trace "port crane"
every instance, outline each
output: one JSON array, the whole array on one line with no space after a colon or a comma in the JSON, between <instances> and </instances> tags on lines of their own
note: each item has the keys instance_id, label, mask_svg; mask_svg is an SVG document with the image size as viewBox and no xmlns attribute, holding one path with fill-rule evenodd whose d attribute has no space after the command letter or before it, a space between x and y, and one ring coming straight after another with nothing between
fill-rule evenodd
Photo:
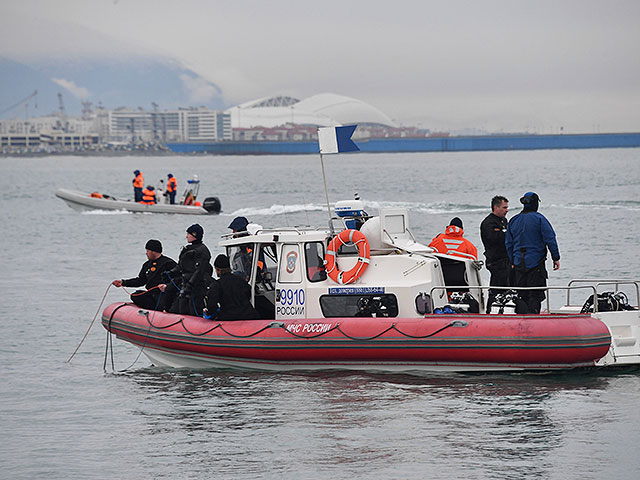
<instances>
[{"instance_id":1,"label":"port crane","mask_svg":"<svg viewBox=\"0 0 640 480\"><path fill-rule=\"evenodd\" d=\"M23 105L25 106L25 120L27 117L27 111L29 103L31 99L35 99L34 104L34 109L37 109L37 97L38 91L34 90L31 94L26 97L13 105L4 109L0 110L0 116L4 115L4 114L13 110Z\"/></svg>"}]
</instances>

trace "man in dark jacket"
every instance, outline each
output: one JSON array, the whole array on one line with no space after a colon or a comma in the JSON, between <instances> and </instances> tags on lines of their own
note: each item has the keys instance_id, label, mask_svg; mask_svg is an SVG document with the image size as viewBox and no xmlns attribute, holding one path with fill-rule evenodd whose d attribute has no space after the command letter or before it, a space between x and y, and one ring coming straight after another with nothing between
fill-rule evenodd
<instances>
[{"instance_id":1,"label":"man in dark jacket","mask_svg":"<svg viewBox=\"0 0 640 480\"><path fill-rule=\"evenodd\" d=\"M540 200L536 192L528 192L519 200L524 206L523 211L509 221L505 241L508 255L514 270L514 287L528 287L545 286L548 276L545 265L547 249L550 251L553 262L553 269L557 271L560 267L560 255L555 233L549 221L541 214L537 212ZM518 297L527 304L527 312L517 312L520 313L540 313L541 302L545 297L545 292L541 290L521 290Z\"/></svg>"},{"instance_id":2,"label":"man in dark jacket","mask_svg":"<svg viewBox=\"0 0 640 480\"><path fill-rule=\"evenodd\" d=\"M143 264L137 278L115 280L111 283L117 287L139 287L145 285L146 291L139 290L131 295L132 302L142 308L154 310L158 308L161 292L157 287L162 281L162 274L172 269L176 266L176 262L170 258L162 255L162 245L159 240L151 239L145 244L146 254L148 260Z\"/></svg>"},{"instance_id":3,"label":"man in dark jacket","mask_svg":"<svg viewBox=\"0 0 640 480\"><path fill-rule=\"evenodd\" d=\"M226 255L222 254L216 257L214 264L216 274L219 278L211 283L207 295L206 302L208 314L213 318L220 320L240 320L259 319L260 317L257 311L250 302L251 296L251 286L239 276L232 273L230 266L229 258Z\"/></svg>"},{"instance_id":4,"label":"man in dark jacket","mask_svg":"<svg viewBox=\"0 0 640 480\"><path fill-rule=\"evenodd\" d=\"M481 239L485 249L484 253L486 260L485 264L491 275L489 284L492 286L501 286L505 287L509 286L509 277L511 270L511 264L507 252L505 242L505 238L508 222L506 218L508 211L508 198L501 196L493 196L491 203L492 212L482 222L480 226ZM487 312L489 312L496 294L500 293L502 290L490 289L487 304Z\"/></svg>"},{"instance_id":5,"label":"man in dark jacket","mask_svg":"<svg viewBox=\"0 0 640 480\"><path fill-rule=\"evenodd\" d=\"M164 293L162 307L166 311L188 315L202 316L204 307L204 299L208 285L211 281L212 268L210 263L211 255L209 249L203 244L202 239L204 232L203 228L198 224L193 224L186 231L188 244L180 251L178 265L166 274L167 282L158 286Z\"/></svg>"}]
</instances>

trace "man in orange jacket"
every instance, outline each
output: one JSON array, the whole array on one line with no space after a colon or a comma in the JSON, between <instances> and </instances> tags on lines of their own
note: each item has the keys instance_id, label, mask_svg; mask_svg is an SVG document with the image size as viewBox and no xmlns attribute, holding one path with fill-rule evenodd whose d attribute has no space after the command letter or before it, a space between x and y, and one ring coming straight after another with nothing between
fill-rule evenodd
<instances>
[{"instance_id":1,"label":"man in orange jacket","mask_svg":"<svg viewBox=\"0 0 640 480\"><path fill-rule=\"evenodd\" d=\"M433 248L439 253L453 255L474 260L477 260L477 248L468 240L463 237L463 224L460 218L454 217L446 228L444 233L437 235L428 246Z\"/></svg>"},{"instance_id":2,"label":"man in orange jacket","mask_svg":"<svg viewBox=\"0 0 640 480\"><path fill-rule=\"evenodd\" d=\"M142 192L144 185L143 175L141 171L135 169L134 173L135 177L132 182L134 190L134 202L138 202L142 201L143 194Z\"/></svg>"},{"instance_id":3,"label":"man in orange jacket","mask_svg":"<svg viewBox=\"0 0 640 480\"><path fill-rule=\"evenodd\" d=\"M167 175L168 179L166 193L168 194L170 202L168 203L172 204L175 204L175 199L177 191L177 182L174 176L170 173Z\"/></svg>"}]
</instances>

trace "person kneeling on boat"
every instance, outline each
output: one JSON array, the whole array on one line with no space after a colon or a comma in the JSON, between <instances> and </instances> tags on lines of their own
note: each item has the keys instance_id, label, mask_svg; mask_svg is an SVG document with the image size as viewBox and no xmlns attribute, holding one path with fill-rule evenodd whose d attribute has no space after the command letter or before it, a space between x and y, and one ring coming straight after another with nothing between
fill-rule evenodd
<instances>
[{"instance_id":1,"label":"person kneeling on boat","mask_svg":"<svg viewBox=\"0 0 640 480\"><path fill-rule=\"evenodd\" d=\"M212 268L210 263L211 255L209 250L202 241L204 230L199 224L193 224L186 231L186 237L189 244L184 247L180 253L178 265L166 274L167 282L159 285L159 289L164 293L161 305L162 309L169 312L190 315L202 316L204 307L204 299L207 288L211 281Z\"/></svg>"},{"instance_id":2,"label":"person kneeling on boat","mask_svg":"<svg viewBox=\"0 0 640 480\"><path fill-rule=\"evenodd\" d=\"M214 261L215 272L219 279L213 281L208 290L205 301L207 314L210 318L218 320L247 320L260 318L258 311L253 307L250 301L251 297L251 286L239 276L232 273L230 266L229 258L223 254L219 254Z\"/></svg>"},{"instance_id":3,"label":"person kneeling on boat","mask_svg":"<svg viewBox=\"0 0 640 480\"><path fill-rule=\"evenodd\" d=\"M141 308L154 310L158 309L161 292L157 287L162 281L162 276L163 272L173 269L177 264L173 259L162 255L162 245L159 240L151 239L145 245L147 260L142 266L140 271L137 277L129 279L113 280L112 284L117 287L139 287L144 285L147 290L139 290L131 295L132 302Z\"/></svg>"},{"instance_id":4,"label":"person kneeling on boat","mask_svg":"<svg viewBox=\"0 0 640 480\"><path fill-rule=\"evenodd\" d=\"M155 188L154 187L149 185L142 192L142 199L139 203L150 205L153 205L157 203Z\"/></svg>"}]
</instances>

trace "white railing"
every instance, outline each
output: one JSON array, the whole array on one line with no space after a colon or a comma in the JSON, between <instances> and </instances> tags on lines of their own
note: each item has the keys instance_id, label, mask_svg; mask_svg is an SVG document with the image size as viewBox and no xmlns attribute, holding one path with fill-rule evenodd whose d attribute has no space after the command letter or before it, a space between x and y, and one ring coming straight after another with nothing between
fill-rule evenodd
<instances>
[{"instance_id":1,"label":"white railing","mask_svg":"<svg viewBox=\"0 0 640 480\"><path fill-rule=\"evenodd\" d=\"M595 285L544 286L528 287L513 287L493 286L465 285L463 286L436 286L432 287L429 293L432 313L434 309L433 300L433 292L436 290L442 290L446 292L446 290L483 290L503 290L507 291L511 290L520 291L544 291L546 295L545 303L546 301L547 312L551 312L550 303L550 290L567 290L567 298L571 290L587 289L591 290L592 294L597 296L597 289ZM597 312L597 300L594 303L594 312ZM480 306L486 308L485 304ZM571 304L567 303L567 307Z\"/></svg>"}]
</instances>

